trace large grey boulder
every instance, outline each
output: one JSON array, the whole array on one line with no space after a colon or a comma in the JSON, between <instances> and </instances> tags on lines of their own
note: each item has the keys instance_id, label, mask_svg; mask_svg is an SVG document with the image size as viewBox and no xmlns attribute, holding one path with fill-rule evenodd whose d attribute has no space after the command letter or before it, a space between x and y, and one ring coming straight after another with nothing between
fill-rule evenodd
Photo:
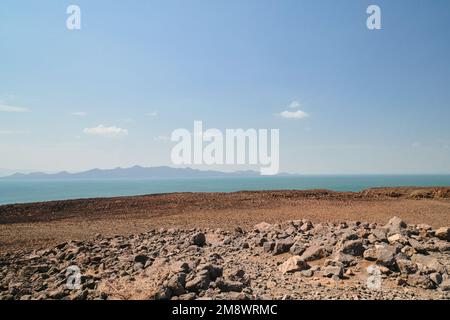
<instances>
[{"instance_id":1,"label":"large grey boulder","mask_svg":"<svg viewBox=\"0 0 450 320\"><path fill-rule=\"evenodd\" d=\"M394 217L389 220L389 222L383 227L387 230L388 236L396 234L403 234L407 226L407 225L401 218L397 217Z\"/></svg>"},{"instance_id":2,"label":"large grey boulder","mask_svg":"<svg viewBox=\"0 0 450 320\"><path fill-rule=\"evenodd\" d=\"M273 250L273 254L276 255L284 253L289 251L289 249L293 246L294 242L293 240L289 239L284 239L282 240L277 240L275 243Z\"/></svg>"},{"instance_id":3,"label":"large grey boulder","mask_svg":"<svg viewBox=\"0 0 450 320\"><path fill-rule=\"evenodd\" d=\"M316 245L312 245L304 251L301 257L304 261L312 261L317 260L323 258L327 256L327 254L323 248L323 247Z\"/></svg>"},{"instance_id":4,"label":"large grey boulder","mask_svg":"<svg viewBox=\"0 0 450 320\"><path fill-rule=\"evenodd\" d=\"M340 245L339 251L345 254L348 254L354 256L362 256L364 251L363 242L360 240L352 240L344 242L341 246Z\"/></svg>"},{"instance_id":5,"label":"large grey boulder","mask_svg":"<svg viewBox=\"0 0 450 320\"><path fill-rule=\"evenodd\" d=\"M396 253L396 249L394 247L390 246L375 246L377 247L370 248L365 251L363 255L365 259L370 261L374 261L378 264L384 266L388 268L392 268L395 264Z\"/></svg>"}]
</instances>

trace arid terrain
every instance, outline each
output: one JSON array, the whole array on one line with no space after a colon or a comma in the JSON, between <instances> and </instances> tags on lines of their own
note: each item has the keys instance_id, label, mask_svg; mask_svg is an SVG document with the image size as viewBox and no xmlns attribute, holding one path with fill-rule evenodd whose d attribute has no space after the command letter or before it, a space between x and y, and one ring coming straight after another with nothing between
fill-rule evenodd
<instances>
[{"instance_id":1,"label":"arid terrain","mask_svg":"<svg viewBox=\"0 0 450 320\"><path fill-rule=\"evenodd\" d=\"M0 299L449 299L450 241L450 188L384 188L367 190L357 193L342 193L323 190L301 191L272 191L225 193L186 193L131 197L61 201L0 206ZM80 269L80 283L75 289L67 287L68 269L71 265Z\"/></svg>"},{"instance_id":2,"label":"arid terrain","mask_svg":"<svg viewBox=\"0 0 450 320\"><path fill-rule=\"evenodd\" d=\"M24 249L34 249L71 240L87 240L98 234L106 236L135 234L162 227L168 228L173 227L192 228L196 227L219 228L232 231L235 226L250 228L262 221L273 223L299 219L308 219L314 222L327 222L362 221L383 223L395 215L413 224L425 223L435 227L450 225L450 187L441 188L387 188L371 189L356 193L346 192L335 192L324 190L294 191L247 191L232 193L179 193L129 197L73 200L0 206L0 252L7 252Z\"/></svg>"}]
</instances>

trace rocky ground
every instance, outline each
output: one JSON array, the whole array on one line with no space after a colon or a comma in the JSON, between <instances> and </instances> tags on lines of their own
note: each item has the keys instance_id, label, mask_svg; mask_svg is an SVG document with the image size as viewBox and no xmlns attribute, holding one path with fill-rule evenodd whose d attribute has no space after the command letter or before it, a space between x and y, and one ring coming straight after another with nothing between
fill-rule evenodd
<instances>
[{"instance_id":1,"label":"rocky ground","mask_svg":"<svg viewBox=\"0 0 450 320\"><path fill-rule=\"evenodd\" d=\"M395 215L413 224L427 223L434 228L450 225L450 187L433 187L425 188L406 187L402 188L380 188L370 189L359 192L337 192L325 190L246 191L229 193L179 193L126 197L56 201L38 203L7 205L0 206L0 254L51 247L63 242L74 240L87 241L100 232L104 237L112 237L118 235L127 236L143 233L153 229L180 227L184 229L199 228L204 229L208 228L232 231L237 225L248 231L256 224L262 221L275 224L290 220L307 219L314 223L361 221L383 224Z\"/></svg>"},{"instance_id":2,"label":"rocky ground","mask_svg":"<svg viewBox=\"0 0 450 320\"><path fill-rule=\"evenodd\" d=\"M395 216L386 224L357 222L325 223L314 223L305 219L275 224L261 223L248 231L237 227L233 231L207 228L183 230L174 228L153 230L138 235L106 237L98 235L92 240L67 242L42 250L4 253L0 255L0 299L178 299L182 300L199 299L450 299L450 231L449 227L435 228L423 224L409 225Z\"/></svg>"}]
</instances>

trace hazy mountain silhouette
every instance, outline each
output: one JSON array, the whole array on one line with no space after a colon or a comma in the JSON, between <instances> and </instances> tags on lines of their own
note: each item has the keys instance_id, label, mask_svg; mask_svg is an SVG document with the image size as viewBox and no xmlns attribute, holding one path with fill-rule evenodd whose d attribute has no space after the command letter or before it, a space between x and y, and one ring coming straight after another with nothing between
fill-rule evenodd
<instances>
[{"instance_id":1,"label":"hazy mountain silhouette","mask_svg":"<svg viewBox=\"0 0 450 320\"><path fill-rule=\"evenodd\" d=\"M152 167L133 166L129 168L101 169L96 169L75 173L70 173L66 171L51 174L40 172L35 172L26 174L22 173L16 173L12 175L0 178L1 179L13 179L17 180L21 179L25 180L32 179L60 179L64 180L71 179L139 179L162 178L176 178L227 177L247 177L260 176L259 172L249 170L245 171L227 172L207 170L200 170L189 168L175 168L166 166Z\"/></svg>"}]
</instances>

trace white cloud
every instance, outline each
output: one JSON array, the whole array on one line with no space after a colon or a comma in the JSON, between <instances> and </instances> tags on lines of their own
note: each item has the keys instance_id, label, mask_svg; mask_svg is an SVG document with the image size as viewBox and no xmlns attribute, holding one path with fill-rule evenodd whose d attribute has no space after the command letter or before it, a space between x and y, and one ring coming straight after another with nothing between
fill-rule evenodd
<instances>
[{"instance_id":1,"label":"white cloud","mask_svg":"<svg viewBox=\"0 0 450 320\"><path fill-rule=\"evenodd\" d=\"M301 106L300 102L295 100L296 101L292 101L289 105L288 107L292 109L296 109L301 107Z\"/></svg>"},{"instance_id":2,"label":"white cloud","mask_svg":"<svg viewBox=\"0 0 450 320\"><path fill-rule=\"evenodd\" d=\"M158 113L157 111L153 111L153 112L146 113L145 115L151 117L155 117L159 114Z\"/></svg>"},{"instance_id":3,"label":"white cloud","mask_svg":"<svg viewBox=\"0 0 450 320\"><path fill-rule=\"evenodd\" d=\"M87 114L89 113L80 111L78 112L74 112L70 114L73 116L83 117L89 115Z\"/></svg>"},{"instance_id":4,"label":"white cloud","mask_svg":"<svg viewBox=\"0 0 450 320\"><path fill-rule=\"evenodd\" d=\"M106 127L100 124L99 126L91 128L86 128L82 131L86 134L91 135L97 135L107 137L113 137L124 136L128 135L128 130L126 129L121 128L113 126L109 127Z\"/></svg>"},{"instance_id":5,"label":"white cloud","mask_svg":"<svg viewBox=\"0 0 450 320\"><path fill-rule=\"evenodd\" d=\"M28 112L31 111L27 108L20 107L14 106L4 105L0 105L0 112L14 112L19 113Z\"/></svg>"},{"instance_id":6,"label":"white cloud","mask_svg":"<svg viewBox=\"0 0 450 320\"><path fill-rule=\"evenodd\" d=\"M289 119L303 119L308 117L309 115L305 112L301 110L291 111L286 111L288 110L281 112L280 115L281 117Z\"/></svg>"}]
</instances>

